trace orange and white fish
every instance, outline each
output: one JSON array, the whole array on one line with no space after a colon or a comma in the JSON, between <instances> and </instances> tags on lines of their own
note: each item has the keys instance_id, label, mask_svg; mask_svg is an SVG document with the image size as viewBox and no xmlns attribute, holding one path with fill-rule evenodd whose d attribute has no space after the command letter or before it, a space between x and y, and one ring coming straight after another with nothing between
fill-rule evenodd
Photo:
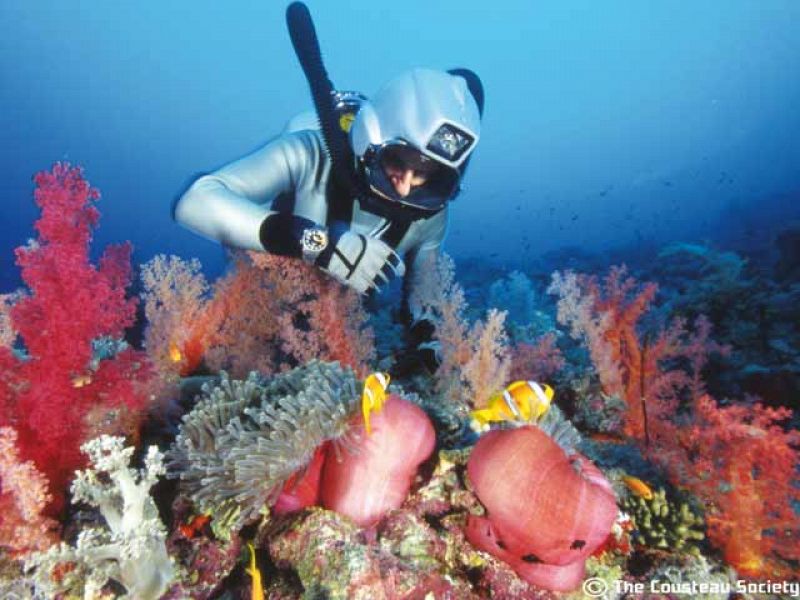
<instances>
[{"instance_id":1,"label":"orange and white fish","mask_svg":"<svg viewBox=\"0 0 800 600\"><path fill-rule=\"evenodd\" d=\"M250 552L250 561L249 566L245 571L252 577L252 583L251 600L265 600L261 573L256 564L256 560L254 547L252 543L248 543L248 548Z\"/></svg>"},{"instance_id":2,"label":"orange and white fish","mask_svg":"<svg viewBox=\"0 0 800 600\"><path fill-rule=\"evenodd\" d=\"M490 422L512 421L527 422L536 422L548 411L554 395L554 391L550 386L531 381L514 381L505 390L490 397L486 408L470 412L479 429L485 429Z\"/></svg>"},{"instance_id":3,"label":"orange and white fish","mask_svg":"<svg viewBox=\"0 0 800 600\"><path fill-rule=\"evenodd\" d=\"M371 436L370 417L371 412L377 414L382 408L385 401L386 394L386 390L390 382L390 377L388 373L375 372L371 374L365 379L362 397L362 413L367 434Z\"/></svg>"},{"instance_id":4,"label":"orange and white fish","mask_svg":"<svg viewBox=\"0 0 800 600\"><path fill-rule=\"evenodd\" d=\"M647 500L652 500L654 496L651 487L637 477L626 475L621 478L623 482L634 494Z\"/></svg>"}]
</instances>

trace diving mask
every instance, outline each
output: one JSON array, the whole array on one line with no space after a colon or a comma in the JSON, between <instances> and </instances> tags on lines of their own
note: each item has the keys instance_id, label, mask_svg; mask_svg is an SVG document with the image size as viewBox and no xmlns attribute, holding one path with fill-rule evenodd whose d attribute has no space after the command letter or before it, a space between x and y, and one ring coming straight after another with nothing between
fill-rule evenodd
<instances>
[{"instance_id":1,"label":"diving mask","mask_svg":"<svg viewBox=\"0 0 800 600\"><path fill-rule=\"evenodd\" d=\"M403 205L427 211L439 211L458 192L460 176L457 170L442 163L428 155L421 152L403 140L395 140L388 143L370 147L362 160L362 167L370 189L373 193L387 200ZM406 195L401 194L392 182L392 175L405 172L412 172L412 187Z\"/></svg>"}]
</instances>

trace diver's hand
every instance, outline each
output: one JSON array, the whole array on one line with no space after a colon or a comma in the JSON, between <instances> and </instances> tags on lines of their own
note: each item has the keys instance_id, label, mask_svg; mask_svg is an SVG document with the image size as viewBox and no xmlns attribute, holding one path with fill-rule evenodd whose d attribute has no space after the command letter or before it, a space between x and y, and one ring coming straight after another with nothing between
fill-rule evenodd
<instances>
[{"instance_id":1,"label":"diver's hand","mask_svg":"<svg viewBox=\"0 0 800 600\"><path fill-rule=\"evenodd\" d=\"M340 282L363 294L387 282L395 276L402 277L406 270L403 262L393 249L381 240L347 230L331 246L318 257L316 264Z\"/></svg>"}]
</instances>

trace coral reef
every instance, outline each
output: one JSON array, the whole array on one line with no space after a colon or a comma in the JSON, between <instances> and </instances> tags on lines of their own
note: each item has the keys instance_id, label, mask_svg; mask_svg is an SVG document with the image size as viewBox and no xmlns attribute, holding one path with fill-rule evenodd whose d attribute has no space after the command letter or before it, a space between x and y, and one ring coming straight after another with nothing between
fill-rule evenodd
<instances>
[{"instance_id":1,"label":"coral reef","mask_svg":"<svg viewBox=\"0 0 800 600\"><path fill-rule=\"evenodd\" d=\"M16 251L26 289L0 295L0 596L24 598L260 598L495 598L578 598L581 581L588 577L608 586L607 598L628 597L614 583L712 584L707 598L724 598L725 585L740 579L789 579L800 566L800 436L792 400L800 388L800 287L797 283L797 225L778 236L778 263L758 266L752 258L705 244L673 244L636 272L641 284L621 266L603 275L600 261L585 272L511 271L477 260L457 283L453 260L445 254L409 274L417 283L407 308L433 341L421 345L440 359L438 370L405 368L400 347L422 329L403 334L393 296L368 323L361 297L299 260L262 253L231 251L228 272L209 282L199 261L159 255L141 268L145 351L138 350L136 299L126 296L131 270L129 246L110 247L96 263L90 259L98 196L78 170L61 163L36 176L37 238ZM482 407L513 380L546 382L556 391L555 402L537 423L502 422L482 435L469 428L470 410ZM366 432L359 404L364 378L376 368L387 369L397 363L387 401ZM85 465L82 446L92 465L73 480L73 502L58 515L74 470ZM168 450L166 468L156 447L154 441ZM575 265L574 257L562 256L558 268Z\"/></svg>"},{"instance_id":2,"label":"coral reef","mask_svg":"<svg viewBox=\"0 0 800 600\"><path fill-rule=\"evenodd\" d=\"M800 433L796 430L785 431L780 423L791 415L789 409L772 409L759 404L722 406L707 395L696 400L693 407L693 419L687 426L676 428L671 445L662 444L653 459L663 464L677 484L685 487L705 502L709 541L722 549L725 560L742 574L754 577L777 576L792 570L787 561L800 561L800 517L795 507L800 500L797 466L800 461Z\"/></svg>"},{"instance_id":3,"label":"coral reef","mask_svg":"<svg viewBox=\"0 0 800 600\"><path fill-rule=\"evenodd\" d=\"M191 412L185 416L175 441L168 453L169 477L180 479L181 489L193 500L199 511L213 513L218 523L242 524L255 518L276 500L290 476L307 466L319 446L329 440L346 444L350 421L360 397L353 372L334 363L312 362L262 383L254 372L244 381L230 380L225 373L217 387L204 386L202 397Z\"/></svg>"},{"instance_id":4,"label":"coral reef","mask_svg":"<svg viewBox=\"0 0 800 600\"><path fill-rule=\"evenodd\" d=\"M508 339L504 327L506 312L490 309L484 321L478 320L470 325L465 315L467 306L463 290L455 280L455 268L452 259L443 254L421 266L422 277L409 301L412 313L428 320L435 326L434 338L440 363L435 375L436 390L446 402L471 406L477 408L483 407L493 393L503 389L507 382L511 363L508 346Z\"/></svg>"},{"instance_id":5,"label":"coral reef","mask_svg":"<svg viewBox=\"0 0 800 600\"><path fill-rule=\"evenodd\" d=\"M47 480L36 468L32 461L20 462L16 445L17 436L15 430L9 427L1 427L0 432L0 545L19 556L34 550L43 551L58 540L55 533L58 525L56 521L43 515L44 510L50 499Z\"/></svg>"},{"instance_id":6,"label":"coral reef","mask_svg":"<svg viewBox=\"0 0 800 600\"><path fill-rule=\"evenodd\" d=\"M705 538L704 531L705 527L704 518L693 511L688 501L668 498L663 487L653 492L652 499L634 495L629 495L621 501L621 507L632 519L637 532L636 540L646 546L699 556L701 551L698 543Z\"/></svg>"},{"instance_id":7,"label":"coral reef","mask_svg":"<svg viewBox=\"0 0 800 600\"><path fill-rule=\"evenodd\" d=\"M62 506L68 482L74 470L85 463L79 449L85 438L85 414L93 408L125 406L136 414L147 406L152 367L145 354L129 348L108 359L93 363L94 342L101 338L119 339L134 322L136 299L125 297L131 269L129 245L107 247L96 266L90 260L90 240L100 215L94 203L100 196L83 177L81 170L59 162L49 171L36 174L35 199L42 212L35 225L40 236L15 252L27 290L10 309L11 324L24 346L25 356L0 345L0 425L11 425L17 430L20 455L23 460L32 460L49 481L52 497L50 510L53 514Z\"/></svg>"},{"instance_id":8,"label":"coral reef","mask_svg":"<svg viewBox=\"0 0 800 600\"><path fill-rule=\"evenodd\" d=\"M127 598L139 600L155 600L161 597L173 577L173 566L165 545L166 531L160 520L156 506L149 494L158 476L164 473L162 456L154 445L150 447L144 461L144 468L138 473L128 466L134 449L124 446L123 438L104 436L83 444L82 449L90 458L93 467L78 472L72 486L73 500L97 507L105 522L105 528L86 528L79 534L75 548L63 543L45 552L30 555L26 568L35 570L37 584L49 597L61 593L78 594L88 598L95 597L112 580L121 584L127 591Z\"/></svg>"}]
</instances>

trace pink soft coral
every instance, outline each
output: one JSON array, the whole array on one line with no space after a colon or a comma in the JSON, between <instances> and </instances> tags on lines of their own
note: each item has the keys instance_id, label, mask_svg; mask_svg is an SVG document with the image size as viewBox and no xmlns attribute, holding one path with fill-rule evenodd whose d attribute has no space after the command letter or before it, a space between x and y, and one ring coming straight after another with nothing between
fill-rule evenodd
<instances>
[{"instance_id":1,"label":"pink soft coral","mask_svg":"<svg viewBox=\"0 0 800 600\"><path fill-rule=\"evenodd\" d=\"M250 370L268 374L317 358L334 361L350 366L361 376L365 376L374 354L374 340L358 295L313 268L296 259L255 252L237 252L227 273L209 286L202 274L198 261L187 262L177 258L156 257L144 270L146 313L149 322L146 337L149 350L155 353L162 373L188 375L203 365L214 371L225 369L235 377L244 378Z\"/></svg>"},{"instance_id":2,"label":"pink soft coral","mask_svg":"<svg viewBox=\"0 0 800 600\"><path fill-rule=\"evenodd\" d=\"M639 330L641 320L653 301L658 287L653 282L642 285L628 275L625 267L613 267L601 283L596 277L568 272L563 275L557 272L548 291L559 295L558 308L558 322L570 326L572 336L585 342L605 395L618 397L626 403L624 429L626 434L638 439L668 435L660 427L677 410L680 392L687 389L695 399L704 391L699 374L710 353L728 351L710 339L710 322L701 315L695 322L695 332L689 333L684 319L674 319L670 324L651 335L642 335ZM669 359L687 359L690 372L679 369L667 369L664 365Z\"/></svg>"},{"instance_id":3,"label":"pink soft coral","mask_svg":"<svg viewBox=\"0 0 800 600\"><path fill-rule=\"evenodd\" d=\"M58 540L55 531L57 524L54 520L43 516L44 508L51 498L48 492L48 482L30 461L20 462L16 445L17 435L13 428L3 426L0 430L0 545L10 549L14 554L24 554L33 550L43 551Z\"/></svg>"},{"instance_id":4,"label":"pink soft coral","mask_svg":"<svg viewBox=\"0 0 800 600\"><path fill-rule=\"evenodd\" d=\"M542 382L548 382L565 366L566 362L560 350L556 344L556 336L552 331L537 338L534 344L519 342L512 347L510 380L532 380Z\"/></svg>"},{"instance_id":5,"label":"pink soft coral","mask_svg":"<svg viewBox=\"0 0 800 600\"><path fill-rule=\"evenodd\" d=\"M20 452L24 460L32 459L51 482L55 509L61 505L67 482L84 461L79 449L86 424L83 419L92 408L124 405L136 411L144 405L146 395L136 384L136 379L147 378L148 364L143 354L129 349L92 366L92 342L102 337L119 338L134 321L136 300L126 298L125 290L130 278L130 248L128 244L109 247L96 266L90 262L89 243L100 214L94 204L99 195L83 177L80 169L58 162L50 172L41 172L36 175L35 199L43 214L34 225L40 236L15 252L29 291L11 309L11 321L29 356L20 359L7 348L0 348L0 399L2 406L0 425L10 424L18 431Z\"/></svg>"}]
</instances>

